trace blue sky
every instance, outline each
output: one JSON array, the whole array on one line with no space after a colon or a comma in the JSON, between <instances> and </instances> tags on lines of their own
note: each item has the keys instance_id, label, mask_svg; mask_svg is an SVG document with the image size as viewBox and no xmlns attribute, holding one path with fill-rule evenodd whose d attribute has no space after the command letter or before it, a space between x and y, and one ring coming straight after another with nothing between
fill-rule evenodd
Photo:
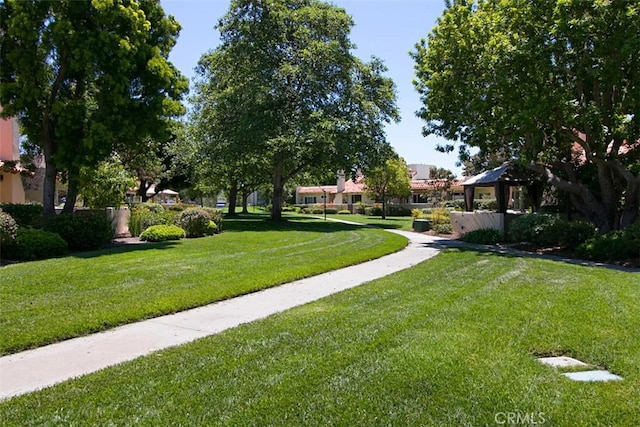
<instances>
[{"instance_id":1,"label":"blue sky","mask_svg":"<svg viewBox=\"0 0 640 427\"><path fill-rule=\"evenodd\" d=\"M457 158L456 153L444 154L435 151L435 145L441 139L433 136L423 137L421 133L422 123L414 114L421 106L418 93L413 89L414 63L408 53L420 39L426 36L444 9L444 0L334 0L334 4L345 9L355 22L350 38L357 46L354 54L365 60L374 55L382 59L389 69L387 75L393 79L397 87L398 99L402 120L399 124L388 125L386 129L389 142L408 163L426 163L449 169L461 176L461 168L455 165ZM174 16L182 26L180 37L170 56L171 61L190 79L194 76L194 69L202 54L216 47L219 42L219 33L213 28L229 7L229 0L161 0L165 12Z\"/></svg>"}]
</instances>

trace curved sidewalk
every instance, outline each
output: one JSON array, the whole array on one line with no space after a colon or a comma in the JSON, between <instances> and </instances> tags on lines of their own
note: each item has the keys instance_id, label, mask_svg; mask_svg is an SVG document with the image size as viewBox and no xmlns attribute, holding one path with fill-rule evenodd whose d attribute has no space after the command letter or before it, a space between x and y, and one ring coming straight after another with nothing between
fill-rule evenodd
<instances>
[{"instance_id":1,"label":"curved sidewalk","mask_svg":"<svg viewBox=\"0 0 640 427\"><path fill-rule=\"evenodd\" d=\"M79 376L89 373L163 349L185 343L301 305L410 267L434 256L439 252L437 242L440 238L417 233L389 230L409 238L409 245L399 252L363 263L194 309L126 325L96 334L68 340L0 358L0 400L37 390Z\"/></svg>"}]
</instances>

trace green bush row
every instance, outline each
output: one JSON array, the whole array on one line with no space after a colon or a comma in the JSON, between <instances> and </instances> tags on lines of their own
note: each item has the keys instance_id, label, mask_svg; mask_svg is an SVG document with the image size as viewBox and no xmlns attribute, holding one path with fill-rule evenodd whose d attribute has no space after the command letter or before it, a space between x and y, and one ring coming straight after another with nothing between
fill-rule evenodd
<instances>
[{"instance_id":1,"label":"green bush row","mask_svg":"<svg viewBox=\"0 0 640 427\"><path fill-rule=\"evenodd\" d=\"M26 225L19 226L8 213L0 211L0 254L3 259L24 260L33 260L54 257L66 254L68 250L75 251L83 251L97 249L111 242L113 238L113 230L110 222L104 212L83 211L77 212L72 215L62 214L46 219L40 218L37 222L41 228L36 228Z\"/></svg>"},{"instance_id":2,"label":"green bush row","mask_svg":"<svg viewBox=\"0 0 640 427\"><path fill-rule=\"evenodd\" d=\"M603 235L594 236L588 239L577 247L576 251L579 257L586 259L605 262L610 261L621 261L633 259L640 262L640 220L635 223L626 229L614 231Z\"/></svg>"}]
</instances>

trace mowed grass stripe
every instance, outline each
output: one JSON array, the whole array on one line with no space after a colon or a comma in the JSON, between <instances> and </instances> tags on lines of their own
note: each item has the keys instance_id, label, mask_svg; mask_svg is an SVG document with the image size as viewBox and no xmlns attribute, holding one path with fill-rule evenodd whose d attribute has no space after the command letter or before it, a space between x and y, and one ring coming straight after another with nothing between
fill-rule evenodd
<instances>
[{"instance_id":1,"label":"mowed grass stripe","mask_svg":"<svg viewBox=\"0 0 640 427\"><path fill-rule=\"evenodd\" d=\"M342 224L292 220L282 225L272 225L268 222L251 223L252 231L241 232L242 227L237 225L220 235L204 238L120 248L80 254L70 257L7 266L0 269L2 280L0 284L0 352L7 353L101 330L122 324L190 308L225 299L372 259L398 250L406 246L406 238L379 230L364 229Z\"/></svg>"},{"instance_id":2,"label":"mowed grass stripe","mask_svg":"<svg viewBox=\"0 0 640 427\"><path fill-rule=\"evenodd\" d=\"M564 264L556 262L467 251L449 251L417 266L327 298L177 348L173 348L45 390L0 404L6 425L79 424L220 425L494 425L509 413L517 413L538 423L563 426L635 425L640 416L637 393L640 388L640 337L629 332L640 328L640 280L638 274ZM561 352L591 363L601 364L625 378L622 382L599 384L574 382L534 360L536 353Z\"/></svg>"}]
</instances>

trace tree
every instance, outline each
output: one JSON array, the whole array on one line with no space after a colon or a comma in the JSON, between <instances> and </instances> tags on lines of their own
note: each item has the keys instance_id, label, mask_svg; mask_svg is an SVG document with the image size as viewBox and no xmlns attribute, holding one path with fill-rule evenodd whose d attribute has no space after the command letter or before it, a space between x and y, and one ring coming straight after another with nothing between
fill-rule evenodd
<instances>
[{"instance_id":1,"label":"tree","mask_svg":"<svg viewBox=\"0 0 640 427\"><path fill-rule=\"evenodd\" d=\"M82 166L94 166L113 152L115 142L135 145L145 137L161 135L167 126L166 118L184 113L180 98L188 88L188 82L167 59L181 28L172 17L166 17L158 0L73 1L6 0L0 4L0 83L0 100L4 115L18 117L29 140L41 148L46 162L43 201L45 215L53 215L55 179L60 170L68 175L69 194L65 210L72 209L78 187L79 172Z\"/></svg>"},{"instance_id":2,"label":"tree","mask_svg":"<svg viewBox=\"0 0 640 427\"><path fill-rule=\"evenodd\" d=\"M376 167L370 170L364 178L365 188L368 194L382 201L382 219L386 219L386 213L387 199L395 197L408 197L411 193L410 171L405 161L400 156L386 161L384 165Z\"/></svg>"},{"instance_id":3,"label":"tree","mask_svg":"<svg viewBox=\"0 0 640 427\"><path fill-rule=\"evenodd\" d=\"M429 183L430 187L429 194L438 204L445 197L456 177L453 172L447 169L443 168L432 167L429 174L430 178Z\"/></svg>"},{"instance_id":4,"label":"tree","mask_svg":"<svg viewBox=\"0 0 640 427\"><path fill-rule=\"evenodd\" d=\"M574 206L604 232L631 224L638 216L640 205L640 22L640 9L636 1L612 1L544 0L533 2L521 0L489 1L458 0L451 2L426 40L421 41L412 54L416 62L416 87L422 96L424 106L418 114L425 121L424 134L435 134L460 143L461 160L467 160L470 146L479 148L481 156L496 153L508 160L520 162L545 179L549 184L569 193ZM453 143L438 148L445 151L453 150Z\"/></svg>"},{"instance_id":5,"label":"tree","mask_svg":"<svg viewBox=\"0 0 640 427\"><path fill-rule=\"evenodd\" d=\"M353 22L343 9L315 0L277 0L268 2L256 0L233 0L228 12L217 25L223 42L217 49L203 56L198 71L202 79L196 90L196 111L202 112L197 123L203 140L209 139L216 163L210 166L221 167L233 189L233 180L243 178L247 172L256 172L259 183L267 175L273 189L272 219L280 220L285 184L305 172L315 175L330 170L343 169L352 173L379 164L389 156L390 148L384 133L384 123L398 119L393 82L382 75L386 70L382 62L374 58L366 64L351 55L352 44L348 37Z\"/></svg>"},{"instance_id":6,"label":"tree","mask_svg":"<svg viewBox=\"0 0 640 427\"><path fill-rule=\"evenodd\" d=\"M100 162L96 168L90 167L83 167L80 172L79 181L79 189L86 205L95 209L109 207L117 207L121 205L125 202L125 196L127 189L135 186L135 179L124 167L118 156L112 156L110 159Z\"/></svg>"}]
</instances>

